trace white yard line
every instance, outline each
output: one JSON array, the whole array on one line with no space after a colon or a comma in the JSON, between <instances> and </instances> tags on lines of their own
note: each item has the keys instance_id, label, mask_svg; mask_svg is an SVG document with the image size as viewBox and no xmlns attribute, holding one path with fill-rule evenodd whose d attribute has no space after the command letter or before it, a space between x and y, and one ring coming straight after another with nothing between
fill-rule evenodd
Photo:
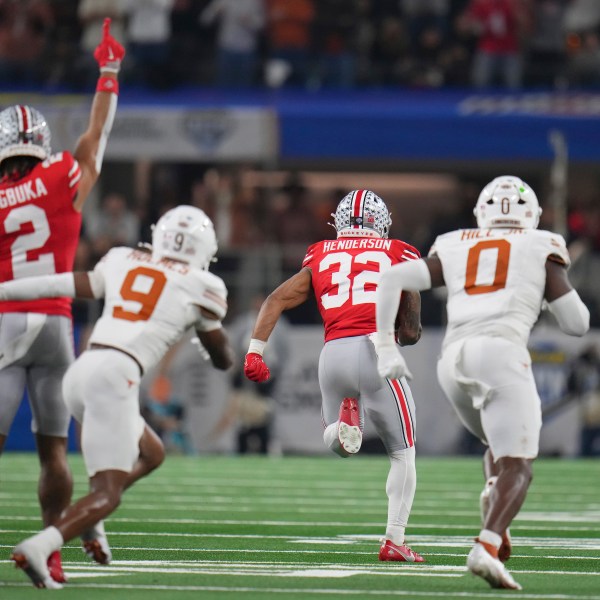
<instances>
[{"instance_id":1,"label":"white yard line","mask_svg":"<svg viewBox=\"0 0 600 600\"><path fill-rule=\"evenodd\" d=\"M354 523L329 521L277 520L214 519L172 518L149 517L145 518L121 517L111 517L111 522L130 523L149 523L172 524L219 525L248 526L246 525L288 527L292 526L305 527L333 527L354 528L368 528L379 529L383 526L380 521L374 522ZM600 526L593 527L587 526L548 526L540 525L530 526L523 524L522 529L541 531L553 531L600 532ZM410 531L422 529L433 529L464 530L469 533L473 531L473 525L433 524L411 524L409 526ZM0 523L4 522L29 521L39 523L39 516L0 515ZM513 529L517 532L521 526L517 525ZM121 508L120 512L125 512L127 508Z\"/></svg>"},{"instance_id":2,"label":"white yard line","mask_svg":"<svg viewBox=\"0 0 600 600\"><path fill-rule=\"evenodd\" d=\"M308 596L313 595L331 595L369 597L406 597L443 598L447 600L454 598L481 600L483 594L479 592L445 592L399 590L345 589L319 588L283 588L271 587L267 588L211 586L155 585L113 584L107 583L96 582L92 583L76 583L71 589L86 589L142 590L153 591L184 592L202 592L252 594L276 594L282 596L292 594ZM511 591L510 596L511 600L598 600L598 595L560 594L538 594L514 592ZM505 592L496 592L492 590L486 589L485 598L496 598L505 600L508 596ZM0 581L0 587L31 587L31 583L8 584Z\"/></svg>"}]
</instances>

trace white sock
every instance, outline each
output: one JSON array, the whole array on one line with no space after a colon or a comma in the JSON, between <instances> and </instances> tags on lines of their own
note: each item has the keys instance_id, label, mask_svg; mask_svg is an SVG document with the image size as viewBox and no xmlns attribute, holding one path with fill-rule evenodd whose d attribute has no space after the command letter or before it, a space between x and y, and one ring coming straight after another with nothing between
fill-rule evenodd
<instances>
[{"instance_id":1,"label":"white sock","mask_svg":"<svg viewBox=\"0 0 600 600\"><path fill-rule=\"evenodd\" d=\"M482 529L479 535L479 541L484 542L493 546L497 549L499 549L502 542L502 536L490 530L486 529Z\"/></svg>"},{"instance_id":2,"label":"white sock","mask_svg":"<svg viewBox=\"0 0 600 600\"><path fill-rule=\"evenodd\" d=\"M64 541L60 532L55 526L50 526L26 540L27 542L35 545L45 556L49 556L53 551L60 549Z\"/></svg>"},{"instance_id":3,"label":"white sock","mask_svg":"<svg viewBox=\"0 0 600 600\"><path fill-rule=\"evenodd\" d=\"M388 498L388 517L385 537L397 545L403 545L405 532L414 498L416 486L415 447L392 453L389 458L391 463L386 485L386 491Z\"/></svg>"}]
</instances>

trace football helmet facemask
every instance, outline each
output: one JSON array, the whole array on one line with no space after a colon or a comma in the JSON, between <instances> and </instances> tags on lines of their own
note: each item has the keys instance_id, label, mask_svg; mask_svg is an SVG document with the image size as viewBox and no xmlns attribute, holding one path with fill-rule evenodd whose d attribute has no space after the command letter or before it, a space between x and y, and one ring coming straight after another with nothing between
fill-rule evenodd
<instances>
[{"instance_id":1,"label":"football helmet facemask","mask_svg":"<svg viewBox=\"0 0 600 600\"><path fill-rule=\"evenodd\" d=\"M177 260L187 263L194 267L207 270L217 251L217 240L213 224L209 217L201 210L192 206L182 205L169 210L161 217L153 228L152 237L152 254L154 259L167 258Z\"/></svg>"},{"instance_id":2,"label":"football helmet facemask","mask_svg":"<svg viewBox=\"0 0 600 600\"><path fill-rule=\"evenodd\" d=\"M506 228L533 229L537 227L542 210L535 193L524 181L514 176L500 176L485 186L479 196L474 212L479 228Z\"/></svg>"},{"instance_id":3,"label":"football helmet facemask","mask_svg":"<svg viewBox=\"0 0 600 600\"><path fill-rule=\"evenodd\" d=\"M376 237L387 238L392 221L386 205L382 199L370 190L354 190L346 195L339 203L335 212L330 216L334 217L333 225L337 232L337 237Z\"/></svg>"},{"instance_id":4,"label":"football helmet facemask","mask_svg":"<svg viewBox=\"0 0 600 600\"><path fill-rule=\"evenodd\" d=\"M37 109L24 105L14 105L0 112L0 162L10 157L17 156L30 156L44 160L51 155L50 138L51 140L50 130L43 115Z\"/></svg>"}]
</instances>

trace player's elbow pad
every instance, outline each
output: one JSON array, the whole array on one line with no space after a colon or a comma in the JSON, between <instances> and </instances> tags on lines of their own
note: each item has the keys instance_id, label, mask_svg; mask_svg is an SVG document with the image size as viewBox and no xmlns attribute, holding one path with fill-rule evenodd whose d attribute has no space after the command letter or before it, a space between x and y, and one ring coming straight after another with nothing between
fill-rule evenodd
<instances>
[{"instance_id":1,"label":"player's elbow pad","mask_svg":"<svg viewBox=\"0 0 600 600\"><path fill-rule=\"evenodd\" d=\"M549 311L553 314L556 319L561 330L569 335L578 336L582 336L589 330L590 316L589 310L582 301L575 289L571 291L548 304Z\"/></svg>"}]
</instances>

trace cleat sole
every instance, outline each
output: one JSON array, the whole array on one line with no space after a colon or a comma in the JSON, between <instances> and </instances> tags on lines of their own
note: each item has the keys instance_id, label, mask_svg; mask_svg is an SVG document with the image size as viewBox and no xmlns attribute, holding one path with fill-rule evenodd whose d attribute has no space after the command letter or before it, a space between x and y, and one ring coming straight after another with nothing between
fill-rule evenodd
<instances>
[{"instance_id":1,"label":"cleat sole","mask_svg":"<svg viewBox=\"0 0 600 600\"><path fill-rule=\"evenodd\" d=\"M30 579L36 588L40 588L41 589L46 587L43 580L35 570L31 568L29 564L25 555L18 553L13 553L11 556L11 560L15 563L15 567L23 570Z\"/></svg>"},{"instance_id":2,"label":"cleat sole","mask_svg":"<svg viewBox=\"0 0 600 600\"><path fill-rule=\"evenodd\" d=\"M107 555L103 550L98 540L91 540L82 542L83 549L85 553L97 563L104 565L108 565L110 561Z\"/></svg>"},{"instance_id":3,"label":"cleat sole","mask_svg":"<svg viewBox=\"0 0 600 600\"><path fill-rule=\"evenodd\" d=\"M359 427L349 425L345 423L341 422L338 431L338 437L341 445L346 452L353 455L359 451L362 443L362 434Z\"/></svg>"}]
</instances>

